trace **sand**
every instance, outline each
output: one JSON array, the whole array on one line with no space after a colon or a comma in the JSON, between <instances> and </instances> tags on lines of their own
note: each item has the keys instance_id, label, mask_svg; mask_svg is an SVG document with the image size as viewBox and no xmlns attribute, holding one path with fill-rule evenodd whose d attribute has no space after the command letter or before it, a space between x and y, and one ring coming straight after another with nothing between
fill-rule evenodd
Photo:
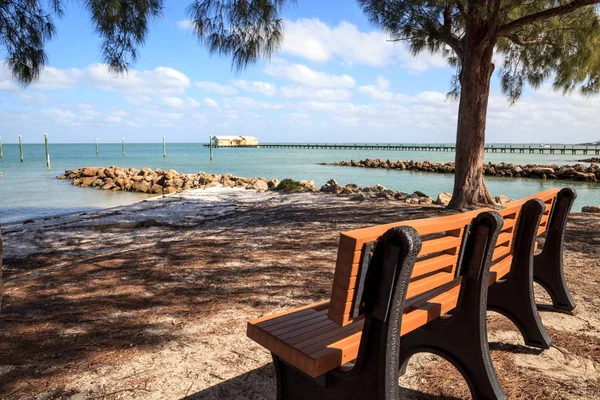
<instances>
[{"instance_id":1,"label":"sand","mask_svg":"<svg viewBox=\"0 0 600 400\"><path fill-rule=\"evenodd\" d=\"M324 194L284 195L232 189L215 188L203 191L191 191L113 209L3 226L5 266L4 298L0 318L0 399L184 399L275 399L275 381L269 353L245 337L246 320L328 298L332 281L339 231L427 215L443 215L450 212L440 207L413 207L385 201L360 203ZM493 361L508 398L581 399L600 398L600 264L600 216L579 213L571 216L566 235L565 264L567 280L578 306L573 314L551 312L544 305L550 300L540 287L536 288L542 319L553 341L553 347L543 353L525 346L516 328L503 317L489 312L489 338ZM415 398L469 398L465 382L448 362L423 353L412 359L407 374L401 380L405 395Z\"/></svg>"}]
</instances>

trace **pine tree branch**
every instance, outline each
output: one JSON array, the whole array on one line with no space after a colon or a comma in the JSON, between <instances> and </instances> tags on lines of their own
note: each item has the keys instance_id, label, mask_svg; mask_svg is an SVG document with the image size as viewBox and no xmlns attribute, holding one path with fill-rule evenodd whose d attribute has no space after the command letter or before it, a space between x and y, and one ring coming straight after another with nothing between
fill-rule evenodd
<instances>
[{"instance_id":1,"label":"pine tree branch","mask_svg":"<svg viewBox=\"0 0 600 400\"><path fill-rule=\"evenodd\" d=\"M498 33L499 36L505 36L516 29L535 22L562 15L569 13L579 8L600 3L600 0L575 0L570 3L557 7L549 9L523 17L508 23L500 27Z\"/></svg>"},{"instance_id":2,"label":"pine tree branch","mask_svg":"<svg viewBox=\"0 0 600 400\"><path fill-rule=\"evenodd\" d=\"M455 0L456 5L458 9L465 19L465 20L470 21L472 18L470 14L468 13L461 0Z\"/></svg>"},{"instance_id":3,"label":"pine tree branch","mask_svg":"<svg viewBox=\"0 0 600 400\"><path fill-rule=\"evenodd\" d=\"M518 45L522 46L543 45L551 45L554 43L550 40L545 39L533 40L527 40L519 38L517 35L513 34L506 34L504 37L509 40Z\"/></svg>"}]
</instances>

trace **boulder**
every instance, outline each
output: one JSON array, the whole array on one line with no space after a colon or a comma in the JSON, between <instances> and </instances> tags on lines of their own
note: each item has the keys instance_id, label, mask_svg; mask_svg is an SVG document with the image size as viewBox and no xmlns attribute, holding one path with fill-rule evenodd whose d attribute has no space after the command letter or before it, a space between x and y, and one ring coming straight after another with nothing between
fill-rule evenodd
<instances>
[{"instance_id":1,"label":"boulder","mask_svg":"<svg viewBox=\"0 0 600 400\"><path fill-rule=\"evenodd\" d=\"M91 177L96 176L96 175L98 168L94 167L85 167L81 169L80 170L80 176L87 177Z\"/></svg>"},{"instance_id":2,"label":"boulder","mask_svg":"<svg viewBox=\"0 0 600 400\"><path fill-rule=\"evenodd\" d=\"M495 196L493 200L496 205L503 205L508 203L512 201L511 199L504 195L497 195L499 196Z\"/></svg>"},{"instance_id":3,"label":"boulder","mask_svg":"<svg viewBox=\"0 0 600 400\"><path fill-rule=\"evenodd\" d=\"M409 195L405 200L407 204L419 204L420 200L419 196L417 194L413 193L414 194Z\"/></svg>"},{"instance_id":4,"label":"boulder","mask_svg":"<svg viewBox=\"0 0 600 400\"><path fill-rule=\"evenodd\" d=\"M132 186L133 190L139 192L146 193L150 192L151 188L151 187L150 183L145 180L142 180L142 181L134 183Z\"/></svg>"},{"instance_id":5,"label":"boulder","mask_svg":"<svg viewBox=\"0 0 600 400\"><path fill-rule=\"evenodd\" d=\"M545 167L537 167L532 170L531 173L532 174L540 176L544 175L553 174L555 173L555 170L553 168Z\"/></svg>"},{"instance_id":6,"label":"boulder","mask_svg":"<svg viewBox=\"0 0 600 400\"><path fill-rule=\"evenodd\" d=\"M351 200L359 201L363 201L366 200L367 196L364 193L360 192L355 194L351 197Z\"/></svg>"},{"instance_id":7,"label":"boulder","mask_svg":"<svg viewBox=\"0 0 600 400\"><path fill-rule=\"evenodd\" d=\"M170 186L162 189L162 193L165 194L172 194L177 192L177 189L174 187Z\"/></svg>"},{"instance_id":8,"label":"boulder","mask_svg":"<svg viewBox=\"0 0 600 400\"><path fill-rule=\"evenodd\" d=\"M267 184L270 190L271 189L275 188L279 185L280 181L277 179L272 179L268 181Z\"/></svg>"},{"instance_id":9,"label":"boulder","mask_svg":"<svg viewBox=\"0 0 600 400\"><path fill-rule=\"evenodd\" d=\"M260 179L258 179L254 182L247 186L247 189L261 191L265 191L269 189L268 183L264 180Z\"/></svg>"},{"instance_id":10,"label":"boulder","mask_svg":"<svg viewBox=\"0 0 600 400\"><path fill-rule=\"evenodd\" d=\"M575 175L578 181L579 180L591 182L595 182L597 179L596 180L596 175L595 173L579 172L575 172Z\"/></svg>"},{"instance_id":11,"label":"boulder","mask_svg":"<svg viewBox=\"0 0 600 400\"><path fill-rule=\"evenodd\" d=\"M338 194L342 192L343 191L343 187L339 185L335 179L330 179L326 184L321 187L321 192Z\"/></svg>"},{"instance_id":12,"label":"boulder","mask_svg":"<svg viewBox=\"0 0 600 400\"><path fill-rule=\"evenodd\" d=\"M582 208L582 212L591 213L600 213L600 206L585 206Z\"/></svg>"},{"instance_id":13,"label":"boulder","mask_svg":"<svg viewBox=\"0 0 600 400\"><path fill-rule=\"evenodd\" d=\"M163 194L163 188L161 185L157 184L153 184L151 187L150 191L153 193L158 194Z\"/></svg>"},{"instance_id":14,"label":"boulder","mask_svg":"<svg viewBox=\"0 0 600 400\"><path fill-rule=\"evenodd\" d=\"M96 179L95 177L91 176L87 176L83 178L81 178L80 182L80 186L84 187L88 187L92 185Z\"/></svg>"},{"instance_id":15,"label":"boulder","mask_svg":"<svg viewBox=\"0 0 600 400\"><path fill-rule=\"evenodd\" d=\"M442 193L438 194L437 199L435 203L442 206L448 206L449 203L452 197L452 194L447 192Z\"/></svg>"},{"instance_id":16,"label":"boulder","mask_svg":"<svg viewBox=\"0 0 600 400\"><path fill-rule=\"evenodd\" d=\"M299 184L309 191L315 192L318 191L318 190L315 185L314 180L301 180L300 179Z\"/></svg>"},{"instance_id":17,"label":"boulder","mask_svg":"<svg viewBox=\"0 0 600 400\"><path fill-rule=\"evenodd\" d=\"M427 196L423 197L419 197L419 204L426 205L430 205L434 203L433 199Z\"/></svg>"},{"instance_id":18,"label":"boulder","mask_svg":"<svg viewBox=\"0 0 600 400\"><path fill-rule=\"evenodd\" d=\"M398 191L394 193L394 197L396 200L405 201L408 196L409 195L405 192L401 191Z\"/></svg>"}]
</instances>

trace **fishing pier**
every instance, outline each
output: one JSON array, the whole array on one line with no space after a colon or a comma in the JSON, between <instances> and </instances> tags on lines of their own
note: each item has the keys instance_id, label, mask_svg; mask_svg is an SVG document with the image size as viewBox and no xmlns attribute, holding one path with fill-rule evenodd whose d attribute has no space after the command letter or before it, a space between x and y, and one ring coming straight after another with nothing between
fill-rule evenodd
<instances>
[{"instance_id":1,"label":"fishing pier","mask_svg":"<svg viewBox=\"0 0 600 400\"><path fill-rule=\"evenodd\" d=\"M258 145L214 146L212 148L271 148L304 149L350 150L376 150L399 151L412 151L455 152L457 146L451 145L411 144L364 144L332 143L265 143ZM490 145L484 147L485 153L508 153L531 154L565 154L600 155L600 146L551 146L529 145ZM204 144L208 148L211 144Z\"/></svg>"}]
</instances>

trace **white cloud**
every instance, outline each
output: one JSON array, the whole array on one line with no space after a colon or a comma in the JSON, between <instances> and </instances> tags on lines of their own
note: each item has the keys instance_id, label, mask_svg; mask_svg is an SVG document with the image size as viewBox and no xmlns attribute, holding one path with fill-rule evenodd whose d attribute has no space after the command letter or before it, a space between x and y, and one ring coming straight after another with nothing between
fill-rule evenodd
<instances>
[{"instance_id":1,"label":"white cloud","mask_svg":"<svg viewBox=\"0 0 600 400\"><path fill-rule=\"evenodd\" d=\"M163 103L169 107L182 109L183 108L190 108L197 107L201 104L194 99L190 97L183 99L179 97L166 97L162 99Z\"/></svg>"},{"instance_id":2,"label":"white cloud","mask_svg":"<svg viewBox=\"0 0 600 400\"><path fill-rule=\"evenodd\" d=\"M218 103L214 100L210 98L204 98L204 100L203 100L205 105L212 108L216 108L218 107Z\"/></svg>"},{"instance_id":3,"label":"white cloud","mask_svg":"<svg viewBox=\"0 0 600 400\"><path fill-rule=\"evenodd\" d=\"M177 22L177 26L182 29L187 30L191 29L193 28L192 21L189 19L184 19Z\"/></svg>"},{"instance_id":4,"label":"white cloud","mask_svg":"<svg viewBox=\"0 0 600 400\"><path fill-rule=\"evenodd\" d=\"M8 68L6 66L5 62L1 60L0 61L0 90L13 90L17 88L17 86L13 81L12 75Z\"/></svg>"},{"instance_id":5,"label":"white cloud","mask_svg":"<svg viewBox=\"0 0 600 400\"><path fill-rule=\"evenodd\" d=\"M107 66L103 64L93 64L84 70L83 78L85 82L91 86L102 90L113 91L124 93L148 93L161 94L182 93L191 85L191 81L186 75L179 71L168 67L158 67L150 71L145 71L129 70L127 73L120 75L109 72Z\"/></svg>"},{"instance_id":6,"label":"white cloud","mask_svg":"<svg viewBox=\"0 0 600 400\"><path fill-rule=\"evenodd\" d=\"M194 83L197 87L207 92L213 93L225 96L230 96L235 95L239 92L235 88L229 85L222 85L218 83L214 82L204 81L198 81Z\"/></svg>"},{"instance_id":7,"label":"white cloud","mask_svg":"<svg viewBox=\"0 0 600 400\"><path fill-rule=\"evenodd\" d=\"M183 73L175 69L167 67L158 67L150 71L140 71L132 69L123 74L110 73L106 64L93 64L82 70L77 68L61 69L51 67L46 67L42 70L39 80L31 85L28 89L34 89L48 91L73 88L82 85L87 85L93 88L129 94L172 94L183 93L191 84L190 79ZM8 70L3 63L0 67L0 90L10 90L18 88Z\"/></svg>"},{"instance_id":8,"label":"white cloud","mask_svg":"<svg viewBox=\"0 0 600 400\"><path fill-rule=\"evenodd\" d=\"M45 94L38 92L28 92L24 91L22 92L16 92L14 95L20 99L22 103L28 105L32 105L44 103L48 103L48 98Z\"/></svg>"},{"instance_id":9,"label":"white cloud","mask_svg":"<svg viewBox=\"0 0 600 400\"><path fill-rule=\"evenodd\" d=\"M240 89L248 91L262 94L266 96L273 96L276 92L276 86L272 83L257 81L235 80L231 83L235 86Z\"/></svg>"},{"instance_id":10,"label":"white cloud","mask_svg":"<svg viewBox=\"0 0 600 400\"><path fill-rule=\"evenodd\" d=\"M353 88L356 83L352 77L346 74L338 75L333 75L323 72L313 70L306 65L289 63L279 60L271 63L265 68L264 72L272 76L290 81L302 85L320 88L339 89L346 89Z\"/></svg>"},{"instance_id":11,"label":"white cloud","mask_svg":"<svg viewBox=\"0 0 600 400\"><path fill-rule=\"evenodd\" d=\"M284 105L277 103L272 103L268 102L260 101L247 97L234 97L232 98L227 98L223 99L222 103L225 108L230 109L243 110L247 111L266 110L276 110L284 108Z\"/></svg>"},{"instance_id":12,"label":"white cloud","mask_svg":"<svg viewBox=\"0 0 600 400\"><path fill-rule=\"evenodd\" d=\"M151 104L152 104L152 98L146 95L127 95L122 98L127 102L127 103L138 106L146 105L147 106Z\"/></svg>"},{"instance_id":13,"label":"white cloud","mask_svg":"<svg viewBox=\"0 0 600 400\"><path fill-rule=\"evenodd\" d=\"M447 66L445 59L439 54L432 55L426 52L414 58L403 43L392 43L388 41L389 36L379 31L361 32L356 25L343 21L335 27L331 27L317 18L312 19L299 19L295 21L286 21L282 52L318 62L325 62L335 58L345 63L369 65L375 67L380 67L399 61L404 68L418 72L431 68L439 68Z\"/></svg>"},{"instance_id":14,"label":"white cloud","mask_svg":"<svg viewBox=\"0 0 600 400\"><path fill-rule=\"evenodd\" d=\"M302 86L287 86L280 89L281 94L286 98L297 99L311 99L325 101L338 101L347 100L352 97L352 91L345 89L320 89Z\"/></svg>"},{"instance_id":15,"label":"white cloud","mask_svg":"<svg viewBox=\"0 0 600 400\"><path fill-rule=\"evenodd\" d=\"M52 108L50 109L46 109L41 111L42 114L59 123L68 124L74 123L77 118L77 114L72 111L65 108Z\"/></svg>"},{"instance_id":16,"label":"white cloud","mask_svg":"<svg viewBox=\"0 0 600 400\"><path fill-rule=\"evenodd\" d=\"M47 66L42 70L38 81L30 85L28 89L34 89L46 91L69 88L74 86L79 78L82 74L81 70L75 68L65 69L59 69ZM0 90L14 90L18 88L18 86L15 82L10 71L4 61L0 60Z\"/></svg>"},{"instance_id":17,"label":"white cloud","mask_svg":"<svg viewBox=\"0 0 600 400\"><path fill-rule=\"evenodd\" d=\"M396 95L389 91L390 85L390 81L382 76L378 76L375 85L360 86L357 90L361 93L372 99L379 100L390 101L395 99Z\"/></svg>"},{"instance_id":18,"label":"white cloud","mask_svg":"<svg viewBox=\"0 0 600 400\"><path fill-rule=\"evenodd\" d=\"M48 90L64 89L73 87L82 74L81 70L75 68L67 69L63 69L63 70L48 66L43 69L40 74L39 80L31 85L31 89Z\"/></svg>"}]
</instances>

